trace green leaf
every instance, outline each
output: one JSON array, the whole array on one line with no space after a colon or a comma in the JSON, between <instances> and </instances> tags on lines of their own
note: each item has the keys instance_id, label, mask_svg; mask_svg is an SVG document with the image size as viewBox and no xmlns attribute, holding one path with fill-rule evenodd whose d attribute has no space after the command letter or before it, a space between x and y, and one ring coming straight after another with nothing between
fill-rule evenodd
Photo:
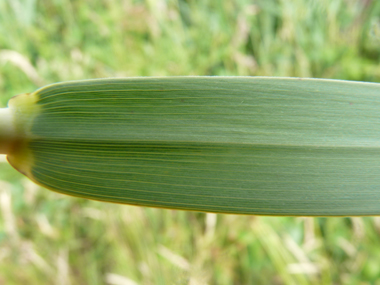
<instances>
[{"instance_id":1,"label":"green leaf","mask_svg":"<svg viewBox=\"0 0 380 285\"><path fill-rule=\"evenodd\" d=\"M242 214L324 216L369 215L380 214L380 84L314 79L249 77L169 77L157 78L103 79L60 83L45 87L31 94L36 101L33 111L19 111L15 118L15 125L25 112L32 118L27 128L19 132L22 140L8 156L10 163L42 186L64 194L97 200L145 206L201 211Z\"/></svg>"}]
</instances>

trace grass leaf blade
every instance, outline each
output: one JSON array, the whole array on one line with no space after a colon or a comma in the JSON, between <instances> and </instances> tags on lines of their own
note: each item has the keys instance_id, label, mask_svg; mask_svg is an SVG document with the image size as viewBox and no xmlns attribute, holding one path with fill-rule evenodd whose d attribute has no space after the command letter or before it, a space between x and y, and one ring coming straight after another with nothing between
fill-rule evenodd
<instances>
[{"instance_id":1,"label":"grass leaf blade","mask_svg":"<svg viewBox=\"0 0 380 285\"><path fill-rule=\"evenodd\" d=\"M328 80L254 77L170 77L90 80L55 84L36 91L40 113L33 122L27 148L31 155L23 164L30 164L30 178L43 186L65 194L98 200L138 205L200 211L243 214L323 216L370 215L380 214L380 162L379 146L380 138L380 84Z\"/></svg>"}]
</instances>

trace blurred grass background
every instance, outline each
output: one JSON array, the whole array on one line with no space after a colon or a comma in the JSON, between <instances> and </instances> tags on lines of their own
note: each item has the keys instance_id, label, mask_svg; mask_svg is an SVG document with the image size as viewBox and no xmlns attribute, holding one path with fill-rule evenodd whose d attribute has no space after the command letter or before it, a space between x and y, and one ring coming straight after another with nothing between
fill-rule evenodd
<instances>
[{"instance_id":1,"label":"blurred grass background","mask_svg":"<svg viewBox=\"0 0 380 285\"><path fill-rule=\"evenodd\" d=\"M380 1L361 0L141 0L0 0L0 107L5 107L10 96L33 91L42 85L59 81L106 77L192 75L249 75L315 77L380 82ZM0 157L0 284L114 284L118 285L153 284L380 284L380 218L305 218L220 215L134 207L83 200L57 194L40 188L17 173Z\"/></svg>"}]
</instances>

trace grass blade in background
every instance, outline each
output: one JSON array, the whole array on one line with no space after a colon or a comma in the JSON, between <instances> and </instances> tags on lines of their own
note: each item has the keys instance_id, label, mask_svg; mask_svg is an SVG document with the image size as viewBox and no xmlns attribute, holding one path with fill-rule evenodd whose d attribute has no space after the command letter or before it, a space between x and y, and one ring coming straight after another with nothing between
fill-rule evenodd
<instances>
[{"instance_id":1,"label":"grass blade in background","mask_svg":"<svg viewBox=\"0 0 380 285\"><path fill-rule=\"evenodd\" d=\"M10 163L37 183L60 193L97 200L138 205L200 211L243 214L335 216L380 214L379 202L380 196L380 124L380 85L356 82L308 79L251 77L170 77L158 78L104 79L61 83L45 87L32 94L13 98L10 104L18 130L24 124L15 148L8 156ZM29 98L30 102L22 107L23 98Z\"/></svg>"}]
</instances>

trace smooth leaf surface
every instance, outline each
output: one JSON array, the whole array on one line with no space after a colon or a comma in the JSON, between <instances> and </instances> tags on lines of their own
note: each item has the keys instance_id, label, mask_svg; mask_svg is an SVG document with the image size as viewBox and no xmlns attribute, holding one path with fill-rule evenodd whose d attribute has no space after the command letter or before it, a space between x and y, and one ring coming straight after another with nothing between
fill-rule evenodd
<instances>
[{"instance_id":1,"label":"smooth leaf surface","mask_svg":"<svg viewBox=\"0 0 380 285\"><path fill-rule=\"evenodd\" d=\"M38 90L33 94L37 99L38 111L26 139L27 145L23 155L14 154L9 156L9 162L21 160L24 168L27 164L30 171L24 171L31 179L48 188L65 194L103 201L167 208L239 214L336 216L380 214L380 113L380 84L327 80L287 78L245 77L169 77L89 80L56 84Z\"/></svg>"}]
</instances>

